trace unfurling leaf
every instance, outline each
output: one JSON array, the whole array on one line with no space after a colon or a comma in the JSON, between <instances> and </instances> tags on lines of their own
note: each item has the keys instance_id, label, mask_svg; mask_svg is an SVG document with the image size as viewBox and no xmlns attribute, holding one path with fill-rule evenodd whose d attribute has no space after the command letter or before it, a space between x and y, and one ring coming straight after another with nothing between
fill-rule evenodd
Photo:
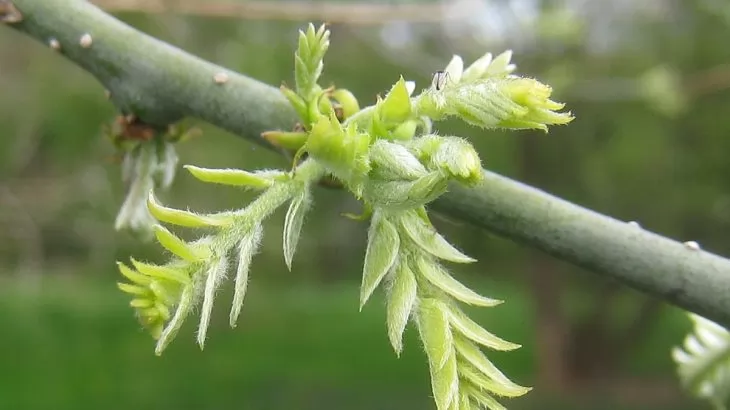
<instances>
[{"instance_id":1,"label":"unfurling leaf","mask_svg":"<svg viewBox=\"0 0 730 410\"><path fill-rule=\"evenodd\" d=\"M431 374L431 381L435 401L439 410L447 410L458 393L458 378L456 357L453 345L453 339L447 318L441 302L430 298L426 298L419 301L417 319L418 329L428 357Z\"/></svg>"},{"instance_id":2,"label":"unfurling leaf","mask_svg":"<svg viewBox=\"0 0 730 410\"><path fill-rule=\"evenodd\" d=\"M294 151L301 149L305 144L308 137L308 134L304 132L295 132L273 131L268 131L261 134L262 137L274 145L277 146Z\"/></svg>"},{"instance_id":3,"label":"unfurling leaf","mask_svg":"<svg viewBox=\"0 0 730 410\"><path fill-rule=\"evenodd\" d=\"M494 365L484 354L475 343L456 333L453 338L458 357L462 358L472 365L480 372L492 379L499 385L504 386L505 391L516 391L520 389L531 389L517 385L509 379L498 369ZM508 397L508 393L499 392L495 393Z\"/></svg>"},{"instance_id":4,"label":"unfurling leaf","mask_svg":"<svg viewBox=\"0 0 730 410\"><path fill-rule=\"evenodd\" d=\"M496 350L507 351L518 349L520 345L509 342L502 339L489 332L471 319L458 308L454 305L443 304L444 309L447 313L447 318L454 329L467 338L486 347Z\"/></svg>"},{"instance_id":5,"label":"unfurling leaf","mask_svg":"<svg viewBox=\"0 0 730 410\"><path fill-rule=\"evenodd\" d=\"M531 388L520 386L513 383L507 384L499 383L478 370L472 365L468 363L459 363L458 368L460 377L472 384L484 390L488 390L498 396L507 397L519 397L529 392Z\"/></svg>"},{"instance_id":6,"label":"unfurling leaf","mask_svg":"<svg viewBox=\"0 0 730 410\"><path fill-rule=\"evenodd\" d=\"M491 396L487 393L479 389L470 386L465 389L471 397L480 405L487 409L494 410L506 410L506 408L498 402L495 398Z\"/></svg>"},{"instance_id":7,"label":"unfurling leaf","mask_svg":"<svg viewBox=\"0 0 730 410\"><path fill-rule=\"evenodd\" d=\"M378 140L371 146L369 154L371 164L373 168L372 173L378 177L388 180L414 180L427 174L428 172L415 156L408 151L403 145L382 140Z\"/></svg>"},{"instance_id":8,"label":"unfurling leaf","mask_svg":"<svg viewBox=\"0 0 730 410\"><path fill-rule=\"evenodd\" d=\"M346 119L361 110L360 109L359 104L356 98L349 90L343 89L336 89L331 93L331 97L339 104L342 110L343 119Z\"/></svg>"},{"instance_id":9,"label":"unfurling leaf","mask_svg":"<svg viewBox=\"0 0 730 410\"><path fill-rule=\"evenodd\" d=\"M390 123L400 123L410 118L412 110L411 106L410 93L402 76L392 88L380 105L378 107L379 113L379 118L387 124Z\"/></svg>"},{"instance_id":10,"label":"unfurling leaf","mask_svg":"<svg viewBox=\"0 0 730 410\"><path fill-rule=\"evenodd\" d=\"M414 211L408 211L400 214L400 228L417 244L426 251L439 258L458 263L468 263L475 262L475 259L469 257L455 248L438 233L433 226Z\"/></svg>"},{"instance_id":11,"label":"unfurling leaf","mask_svg":"<svg viewBox=\"0 0 730 410\"><path fill-rule=\"evenodd\" d=\"M515 70L516 66L510 63L512 52L511 50L507 50L492 60L492 53L487 53L482 57L478 59L465 70L462 77L462 82L467 82L490 78L505 78Z\"/></svg>"},{"instance_id":12,"label":"unfurling leaf","mask_svg":"<svg viewBox=\"0 0 730 410\"><path fill-rule=\"evenodd\" d=\"M185 319L192 309L194 302L194 294L195 292L191 284L183 289L182 293L174 314L172 318L161 333L158 340L155 351L155 355L161 355L167 346L174 338L184 322Z\"/></svg>"},{"instance_id":13,"label":"unfurling leaf","mask_svg":"<svg viewBox=\"0 0 730 410\"><path fill-rule=\"evenodd\" d=\"M465 286L455 279L447 272L434 260L430 260L425 257L419 257L417 261L418 272L432 284L447 294L464 303L485 307L492 307L503 303L503 301L489 298L480 295Z\"/></svg>"},{"instance_id":14,"label":"unfurling leaf","mask_svg":"<svg viewBox=\"0 0 730 410\"><path fill-rule=\"evenodd\" d=\"M186 164L185 168L196 178L202 181L227 185L247 187L254 189L264 189L269 187L273 184L272 180L260 176L246 171L235 169L211 169L201 168Z\"/></svg>"},{"instance_id":15,"label":"unfurling leaf","mask_svg":"<svg viewBox=\"0 0 730 410\"><path fill-rule=\"evenodd\" d=\"M694 325L693 331L685 339L683 347L675 347L672 351L672 356L677 365L678 373L683 386L695 396L709 401L718 409L725 409L730 393L730 332L725 328L714 322L693 313L687 313Z\"/></svg>"},{"instance_id":16,"label":"unfurling leaf","mask_svg":"<svg viewBox=\"0 0 730 410\"><path fill-rule=\"evenodd\" d=\"M400 242L397 230L382 211L376 211L373 215L368 234L368 241L364 263L363 275L360 294L360 308L361 310L375 289L379 285L383 278L393 266L399 251Z\"/></svg>"},{"instance_id":17,"label":"unfurling leaf","mask_svg":"<svg viewBox=\"0 0 730 410\"><path fill-rule=\"evenodd\" d=\"M464 66L463 59L457 55L453 55L452 59L444 70L444 72L447 76L449 82L458 83L461 81L464 70Z\"/></svg>"},{"instance_id":18,"label":"unfurling leaf","mask_svg":"<svg viewBox=\"0 0 730 410\"><path fill-rule=\"evenodd\" d=\"M442 140L438 147L430 158L431 166L444 170L457 180L466 184L473 185L481 181L483 177L481 163L478 154L472 145L465 140L454 137L437 137Z\"/></svg>"},{"instance_id":19,"label":"unfurling leaf","mask_svg":"<svg viewBox=\"0 0 730 410\"><path fill-rule=\"evenodd\" d=\"M200 321L198 331L197 341L201 349L203 349L210 320L216 291L225 276L227 268L227 258L222 256L211 263L206 274L203 302Z\"/></svg>"},{"instance_id":20,"label":"unfurling leaf","mask_svg":"<svg viewBox=\"0 0 730 410\"><path fill-rule=\"evenodd\" d=\"M438 370L444 366L450 354L450 349L453 343L453 337L449 325L446 311L442 307L442 302L432 298L424 298L419 301L417 319L418 329L429 359Z\"/></svg>"},{"instance_id":21,"label":"unfurling leaf","mask_svg":"<svg viewBox=\"0 0 730 410\"><path fill-rule=\"evenodd\" d=\"M440 171L433 171L413 181L387 181L371 179L365 186L364 193L364 198L371 203L382 208L395 211L416 208L428 204L445 192L447 188L448 180Z\"/></svg>"},{"instance_id":22,"label":"unfurling leaf","mask_svg":"<svg viewBox=\"0 0 730 410\"><path fill-rule=\"evenodd\" d=\"M168 230L162 226L157 224L153 228L156 237L159 243L166 249L180 258L189 262L196 262L201 260L205 255L200 255L189 245L184 241L176 236Z\"/></svg>"},{"instance_id":23,"label":"unfurling leaf","mask_svg":"<svg viewBox=\"0 0 730 410\"><path fill-rule=\"evenodd\" d=\"M179 210L171 208L165 207L158 203L151 191L148 198L148 207L152 215L160 221L180 226L189 227L222 227L227 226L232 223L232 216L222 214L214 215L200 215L192 212Z\"/></svg>"},{"instance_id":24,"label":"unfurling leaf","mask_svg":"<svg viewBox=\"0 0 730 410\"><path fill-rule=\"evenodd\" d=\"M237 270L236 274L234 296L229 319L229 323L231 327L235 327L243 304L245 294L247 289L249 270L252 259L260 244L263 233L262 225L258 223L246 234L240 242L238 248L239 252Z\"/></svg>"},{"instance_id":25,"label":"unfurling leaf","mask_svg":"<svg viewBox=\"0 0 730 410\"><path fill-rule=\"evenodd\" d=\"M293 259L298 243L305 216L311 204L311 195L308 187L304 187L300 195L292 199L285 218L283 240L283 246L285 261L289 271L291 268Z\"/></svg>"},{"instance_id":26,"label":"unfurling leaf","mask_svg":"<svg viewBox=\"0 0 730 410\"><path fill-rule=\"evenodd\" d=\"M397 355L401 354L403 347L403 334L416 301L417 295L417 284L415 276L408 264L408 260L403 257L393 271L393 278L388 297L387 308L387 320L388 334L390 342Z\"/></svg>"},{"instance_id":27,"label":"unfurling leaf","mask_svg":"<svg viewBox=\"0 0 730 410\"><path fill-rule=\"evenodd\" d=\"M137 261L135 259L131 259L131 261L136 270L142 274L154 279L161 279L185 285L190 284L190 278L183 272L177 269L168 266L164 266L149 264Z\"/></svg>"}]
</instances>

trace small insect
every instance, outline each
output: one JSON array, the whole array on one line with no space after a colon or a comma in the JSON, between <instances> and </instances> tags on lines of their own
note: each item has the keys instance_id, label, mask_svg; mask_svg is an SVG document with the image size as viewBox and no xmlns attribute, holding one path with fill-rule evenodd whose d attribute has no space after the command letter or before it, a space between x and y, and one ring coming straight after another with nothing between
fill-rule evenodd
<instances>
[{"instance_id":1,"label":"small insect","mask_svg":"<svg viewBox=\"0 0 730 410\"><path fill-rule=\"evenodd\" d=\"M444 71L438 71L433 74L432 83L432 87L437 91L441 91L446 85L449 80L449 73Z\"/></svg>"}]
</instances>

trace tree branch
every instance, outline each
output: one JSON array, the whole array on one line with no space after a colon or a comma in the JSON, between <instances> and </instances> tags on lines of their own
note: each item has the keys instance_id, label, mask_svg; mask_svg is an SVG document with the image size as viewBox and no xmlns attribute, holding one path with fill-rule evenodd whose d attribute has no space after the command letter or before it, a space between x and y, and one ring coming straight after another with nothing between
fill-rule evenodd
<instances>
[{"instance_id":1,"label":"tree branch","mask_svg":"<svg viewBox=\"0 0 730 410\"><path fill-rule=\"evenodd\" d=\"M111 17L88 2L74 0L0 0L0 20L46 44L55 39L64 55L94 76L110 90L113 102L125 113L132 114L150 124L162 127L188 116L199 118L262 145L268 145L260 136L262 131L274 129L291 129L296 120L294 112L277 89L207 62L148 36ZM730 260L682 244L583 208L513 180L485 171L485 181L474 189L454 184L448 193L434 203L432 209L474 224L521 243L538 248L556 257L609 276L642 291L726 325L730 325ZM12 9L13 3L23 20L3 18L3 11ZM80 39L88 33L93 40L90 47L84 48ZM220 73L225 73L229 80L217 83L213 78Z\"/></svg>"}]
</instances>

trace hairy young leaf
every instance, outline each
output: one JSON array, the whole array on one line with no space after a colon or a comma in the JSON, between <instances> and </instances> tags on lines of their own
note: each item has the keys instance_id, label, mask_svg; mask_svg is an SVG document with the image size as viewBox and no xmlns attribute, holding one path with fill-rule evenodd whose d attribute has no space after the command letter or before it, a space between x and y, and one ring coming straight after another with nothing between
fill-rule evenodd
<instances>
[{"instance_id":1,"label":"hairy young leaf","mask_svg":"<svg viewBox=\"0 0 730 410\"><path fill-rule=\"evenodd\" d=\"M370 148L369 156L373 168L373 172L377 177L389 180L414 180L427 174L428 172L424 166L420 163L416 157L412 154L402 145L384 140L377 140Z\"/></svg>"},{"instance_id":2,"label":"hairy young leaf","mask_svg":"<svg viewBox=\"0 0 730 410\"><path fill-rule=\"evenodd\" d=\"M471 387L467 387L466 390L469 395L478 403L488 409L493 410L506 410L506 408L498 402L495 398L491 396L487 393L481 390Z\"/></svg>"},{"instance_id":3,"label":"hairy young leaf","mask_svg":"<svg viewBox=\"0 0 730 410\"><path fill-rule=\"evenodd\" d=\"M132 258L131 261L136 270L142 274L150 277L154 279L155 278L167 280L185 285L190 284L190 278L183 272L171 267L149 264L137 261Z\"/></svg>"},{"instance_id":4,"label":"hairy young leaf","mask_svg":"<svg viewBox=\"0 0 730 410\"><path fill-rule=\"evenodd\" d=\"M285 218L283 240L284 255L286 264L290 271L293 259L298 243L305 216L311 204L311 195L308 187L305 187L299 196L292 199Z\"/></svg>"},{"instance_id":5,"label":"hairy young leaf","mask_svg":"<svg viewBox=\"0 0 730 410\"><path fill-rule=\"evenodd\" d=\"M417 317L418 329L428 357L433 393L438 409L448 410L450 405L458 391L458 377L456 357L453 344L453 339L447 318L441 302L430 298L420 299Z\"/></svg>"},{"instance_id":6,"label":"hairy young leaf","mask_svg":"<svg viewBox=\"0 0 730 410\"><path fill-rule=\"evenodd\" d=\"M212 262L208 269L205 284L203 302L197 340L201 350L204 346L207 332L209 325L216 290L224 278L227 267L227 258L222 256Z\"/></svg>"},{"instance_id":7,"label":"hairy young leaf","mask_svg":"<svg viewBox=\"0 0 730 410\"><path fill-rule=\"evenodd\" d=\"M485 307L492 307L503 303L503 301L485 297L478 294L462 284L455 279L442 267L438 263L438 262L427 256L423 256L416 259L418 271L424 277L432 284L447 294L464 303Z\"/></svg>"},{"instance_id":8,"label":"hairy young leaf","mask_svg":"<svg viewBox=\"0 0 730 410\"><path fill-rule=\"evenodd\" d=\"M485 374L478 371L475 367L468 363L459 363L458 367L460 376L463 379L483 390L487 390L499 396L508 397L519 397L529 392L531 388L516 385L512 386L508 386L501 384L490 378Z\"/></svg>"},{"instance_id":9,"label":"hairy young leaf","mask_svg":"<svg viewBox=\"0 0 730 410\"><path fill-rule=\"evenodd\" d=\"M158 340L155 350L156 355L161 355L165 349L174 338L184 322L185 319L192 309L194 302L194 289L193 285L188 285L183 290L174 314L172 318L161 333Z\"/></svg>"},{"instance_id":10,"label":"hairy young leaf","mask_svg":"<svg viewBox=\"0 0 730 410\"><path fill-rule=\"evenodd\" d=\"M400 242L397 230L394 226L381 211L376 211L373 215L368 235L368 241L364 264L363 275L360 296L360 310L363 307L371 295L394 264L399 251Z\"/></svg>"},{"instance_id":11,"label":"hairy young leaf","mask_svg":"<svg viewBox=\"0 0 730 410\"><path fill-rule=\"evenodd\" d=\"M272 179L265 178L253 173L237 169L210 169L197 167L190 165L183 166L196 178L204 182L208 182L234 186L238 186L256 189L264 189L270 187L273 183Z\"/></svg>"},{"instance_id":12,"label":"hairy young leaf","mask_svg":"<svg viewBox=\"0 0 730 410\"><path fill-rule=\"evenodd\" d=\"M411 105L410 94L403 77L400 77L379 107L379 117L386 123L400 123L410 118L412 110Z\"/></svg>"},{"instance_id":13,"label":"hairy young leaf","mask_svg":"<svg viewBox=\"0 0 730 410\"><path fill-rule=\"evenodd\" d=\"M389 291L389 295L387 305L387 320L388 334L391 344L397 355L401 354L403 347L402 337L417 298L417 284L415 276L408 264L408 260L402 257L393 271L393 280Z\"/></svg>"},{"instance_id":14,"label":"hairy young leaf","mask_svg":"<svg viewBox=\"0 0 730 410\"><path fill-rule=\"evenodd\" d=\"M443 303L433 298L424 298L419 300L417 319L418 329L429 359L437 369L443 367L450 354L450 349L453 343L453 338L448 321L447 313L443 308Z\"/></svg>"},{"instance_id":15,"label":"hairy young leaf","mask_svg":"<svg viewBox=\"0 0 730 410\"><path fill-rule=\"evenodd\" d=\"M371 179L365 187L364 196L366 200L377 206L391 210L405 210L419 207L431 202L444 193L447 189L448 179L440 171L433 171L413 181L384 181Z\"/></svg>"},{"instance_id":16,"label":"hairy young leaf","mask_svg":"<svg viewBox=\"0 0 730 410\"><path fill-rule=\"evenodd\" d=\"M458 83L460 82L464 71L464 65L463 60L459 55L454 55L449 63L443 71L448 75L448 82Z\"/></svg>"},{"instance_id":17,"label":"hairy young leaf","mask_svg":"<svg viewBox=\"0 0 730 410\"><path fill-rule=\"evenodd\" d=\"M672 356L678 367L678 372L683 385L695 396L708 400L718 409L725 409L727 401L730 397L730 332L721 326L696 314L687 313L694 325L694 331L686 337L683 348L675 347L672 351Z\"/></svg>"},{"instance_id":18,"label":"hairy young leaf","mask_svg":"<svg viewBox=\"0 0 730 410\"><path fill-rule=\"evenodd\" d=\"M493 380L500 385L504 386L506 391L513 391L525 388L517 385L508 378L498 369L488 359L475 343L456 333L453 338L455 347L457 352L457 355L473 365L477 370ZM507 396L507 393L500 393L498 394Z\"/></svg>"},{"instance_id":19,"label":"hairy young leaf","mask_svg":"<svg viewBox=\"0 0 730 410\"><path fill-rule=\"evenodd\" d=\"M153 228L156 237L159 243L166 249L175 255L188 262L196 262L202 259L201 255L199 255L184 241L159 224L156 224Z\"/></svg>"},{"instance_id":20,"label":"hairy young leaf","mask_svg":"<svg viewBox=\"0 0 730 410\"><path fill-rule=\"evenodd\" d=\"M247 289L249 270L252 259L260 244L263 234L263 229L261 223L257 223L243 238L238 245L239 252L237 269L235 283L234 296L229 318L229 323L232 328L235 328L243 303L245 294Z\"/></svg>"},{"instance_id":21,"label":"hairy young leaf","mask_svg":"<svg viewBox=\"0 0 730 410\"><path fill-rule=\"evenodd\" d=\"M491 349L503 351L508 351L517 349L522 346L504 340L489 332L471 319L462 311L454 305L448 304L444 304L444 308L447 313L448 320L455 330L469 339Z\"/></svg>"},{"instance_id":22,"label":"hairy young leaf","mask_svg":"<svg viewBox=\"0 0 730 410\"><path fill-rule=\"evenodd\" d=\"M160 221L180 226L189 227L222 227L230 225L233 221L231 216L223 214L211 215L201 215L186 211L165 207L159 204L151 191L148 198L148 208L151 214Z\"/></svg>"},{"instance_id":23,"label":"hairy young leaf","mask_svg":"<svg viewBox=\"0 0 730 410\"><path fill-rule=\"evenodd\" d=\"M136 271L130 268L125 264L121 262L117 262L118 269L122 275L132 282L138 285L144 286L148 286L152 282L152 278L148 276L143 275Z\"/></svg>"},{"instance_id":24,"label":"hairy young leaf","mask_svg":"<svg viewBox=\"0 0 730 410\"><path fill-rule=\"evenodd\" d=\"M455 248L439 234L431 224L423 219L416 211L408 211L399 214L399 220L401 229L417 244L426 251L439 258L459 263L468 263L475 262L475 259L469 257Z\"/></svg>"}]
</instances>

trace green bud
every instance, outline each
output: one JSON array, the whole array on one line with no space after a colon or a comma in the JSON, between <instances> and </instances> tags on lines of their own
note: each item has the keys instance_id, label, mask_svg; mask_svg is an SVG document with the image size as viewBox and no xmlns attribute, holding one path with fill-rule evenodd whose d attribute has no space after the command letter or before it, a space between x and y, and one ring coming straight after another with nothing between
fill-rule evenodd
<instances>
[{"instance_id":1,"label":"green bud","mask_svg":"<svg viewBox=\"0 0 730 410\"><path fill-rule=\"evenodd\" d=\"M436 199L446 191L448 180L440 171L434 171L429 173L424 176L412 181L395 181L369 180L365 186L364 192L364 196L369 203L384 208L392 210L405 210L424 205Z\"/></svg>"},{"instance_id":2,"label":"green bud","mask_svg":"<svg viewBox=\"0 0 730 410\"><path fill-rule=\"evenodd\" d=\"M308 137L307 132L295 132L273 131L268 131L261 134L261 136L272 144L292 151L297 151L303 147Z\"/></svg>"},{"instance_id":3,"label":"green bud","mask_svg":"<svg viewBox=\"0 0 730 410\"><path fill-rule=\"evenodd\" d=\"M463 83L437 91L429 90L420 95L415 105L418 115L425 115L437 120L450 116L456 116L468 123L484 128L542 129L546 131L548 125L557 125L569 123L574 118L568 113L555 113L565 105L550 100L551 88L533 79L521 78L502 78Z\"/></svg>"},{"instance_id":4,"label":"green bud","mask_svg":"<svg viewBox=\"0 0 730 410\"><path fill-rule=\"evenodd\" d=\"M314 26L310 23L306 31L299 31L299 37L298 48L295 54L295 76L297 87L297 93L305 98L310 98L317 88L316 84L322 72L323 66L323 58L330 44L329 38L330 32L326 29L324 25L315 30Z\"/></svg>"},{"instance_id":5,"label":"green bud","mask_svg":"<svg viewBox=\"0 0 730 410\"><path fill-rule=\"evenodd\" d=\"M410 140L415 136L416 132L419 122L415 120L410 120L401 124L392 131L389 135L393 140Z\"/></svg>"},{"instance_id":6,"label":"green bud","mask_svg":"<svg viewBox=\"0 0 730 410\"><path fill-rule=\"evenodd\" d=\"M358 112L360 109L358 102L356 98L349 90L343 89L337 89L332 92L331 97L340 104L343 112L343 117L346 119Z\"/></svg>"},{"instance_id":7,"label":"green bud","mask_svg":"<svg viewBox=\"0 0 730 410\"><path fill-rule=\"evenodd\" d=\"M478 154L472 145L465 140L455 137L440 137L440 143L435 151L430 158L430 167L443 170L459 181L472 185L478 183L483 178L481 163Z\"/></svg>"},{"instance_id":8,"label":"green bud","mask_svg":"<svg viewBox=\"0 0 730 410\"><path fill-rule=\"evenodd\" d=\"M427 174L427 170L414 155L409 152L406 147L396 143L392 143L384 140L378 140L370 148L369 156L372 168L371 176L376 178L388 180L414 180Z\"/></svg>"},{"instance_id":9,"label":"green bud","mask_svg":"<svg viewBox=\"0 0 730 410\"><path fill-rule=\"evenodd\" d=\"M305 150L315 159L326 167L328 171L349 184L354 188L358 186L363 181L370 169L368 154L370 139L368 135L358 133L353 125L344 130L333 114L329 117L321 117L313 126L309 137L305 145Z\"/></svg>"}]
</instances>

